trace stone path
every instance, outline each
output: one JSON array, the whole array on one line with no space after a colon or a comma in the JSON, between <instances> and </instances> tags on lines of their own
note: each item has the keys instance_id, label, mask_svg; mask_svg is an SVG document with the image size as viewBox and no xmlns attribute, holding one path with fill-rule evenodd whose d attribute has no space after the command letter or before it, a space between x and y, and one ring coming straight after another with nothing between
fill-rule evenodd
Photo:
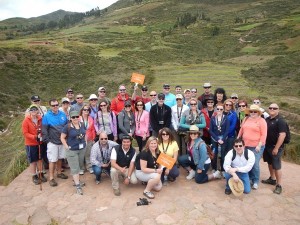
<instances>
[{"instance_id":1,"label":"stone path","mask_svg":"<svg viewBox=\"0 0 300 225\"><path fill-rule=\"evenodd\" d=\"M220 180L200 185L185 179L186 173L182 168L179 180L163 188L161 192L155 194L155 198L149 206L137 206L136 203L139 198L143 197L142 193L144 186L140 184L127 187L121 185L121 196L117 197L113 195L109 178L104 176L100 185L95 185L94 176L87 173L80 177L88 184L83 188L84 196L76 195L71 179L65 180L57 179L59 186L54 188L45 183L41 192L38 186L34 185L31 181L28 169L20 175L7 187L0 187L0 224L27 224L38 225L55 224L69 225L73 224L92 225L128 225L141 224L145 225L168 224L224 224L228 225L249 224L275 225L300 224L300 181L299 177L300 169L299 165L283 162L283 192L280 196L272 193L274 186L260 184L259 189L239 198L232 195L228 196L224 194L225 180ZM268 178L267 165L261 162L261 178Z\"/></svg>"}]
</instances>

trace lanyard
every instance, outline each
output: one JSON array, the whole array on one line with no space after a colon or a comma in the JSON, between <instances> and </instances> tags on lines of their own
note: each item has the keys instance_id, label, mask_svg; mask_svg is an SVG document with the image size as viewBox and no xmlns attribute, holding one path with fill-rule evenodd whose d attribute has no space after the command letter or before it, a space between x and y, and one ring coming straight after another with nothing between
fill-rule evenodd
<instances>
[{"instance_id":1,"label":"lanyard","mask_svg":"<svg viewBox=\"0 0 300 225\"><path fill-rule=\"evenodd\" d=\"M162 142L163 153L164 151L165 155L167 151L169 146L169 142L168 141L168 145L167 145L165 150L164 148L164 143Z\"/></svg>"},{"instance_id":2,"label":"lanyard","mask_svg":"<svg viewBox=\"0 0 300 225\"><path fill-rule=\"evenodd\" d=\"M82 116L82 120L85 128L86 130L88 126L88 118L86 121Z\"/></svg>"},{"instance_id":3,"label":"lanyard","mask_svg":"<svg viewBox=\"0 0 300 225\"><path fill-rule=\"evenodd\" d=\"M103 116L103 112L101 112L102 122L103 128L105 132L105 125Z\"/></svg>"},{"instance_id":4,"label":"lanyard","mask_svg":"<svg viewBox=\"0 0 300 225\"><path fill-rule=\"evenodd\" d=\"M102 147L100 143L100 140L99 143L99 147L102 159L103 163L106 163L110 160L106 160L109 159L109 155L108 152L110 151L106 151L106 154L104 158L104 156ZM109 150L109 146L107 143L107 150Z\"/></svg>"},{"instance_id":5,"label":"lanyard","mask_svg":"<svg viewBox=\"0 0 300 225\"><path fill-rule=\"evenodd\" d=\"M222 116L220 121L219 123L218 116L216 116L216 124L218 128L218 131L221 132L221 124L222 124L225 117L222 113Z\"/></svg>"},{"instance_id":6,"label":"lanyard","mask_svg":"<svg viewBox=\"0 0 300 225\"><path fill-rule=\"evenodd\" d=\"M143 113L143 109L141 113L141 115L139 111L138 111L137 115L137 119L138 129L140 129L140 121ZM138 116L140 115L140 117Z\"/></svg>"},{"instance_id":7,"label":"lanyard","mask_svg":"<svg viewBox=\"0 0 300 225\"><path fill-rule=\"evenodd\" d=\"M177 106L177 116L178 116L178 120L180 120L181 117L183 106L182 107L180 107L180 112L179 112L179 107ZM179 113L178 112L179 112Z\"/></svg>"}]
</instances>

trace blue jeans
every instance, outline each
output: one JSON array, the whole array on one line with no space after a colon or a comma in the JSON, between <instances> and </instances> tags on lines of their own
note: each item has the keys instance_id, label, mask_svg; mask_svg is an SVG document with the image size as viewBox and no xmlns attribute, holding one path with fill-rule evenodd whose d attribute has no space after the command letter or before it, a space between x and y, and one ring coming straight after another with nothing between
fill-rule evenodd
<instances>
[{"instance_id":1,"label":"blue jeans","mask_svg":"<svg viewBox=\"0 0 300 225\"><path fill-rule=\"evenodd\" d=\"M104 171L102 170L107 170L108 173L110 173L110 167L106 169L99 167L95 165L92 165L92 167L94 174L96 178L96 181L100 181L101 179L101 173Z\"/></svg>"},{"instance_id":2,"label":"blue jeans","mask_svg":"<svg viewBox=\"0 0 300 225\"><path fill-rule=\"evenodd\" d=\"M261 146L261 148L259 152L256 152L255 147L250 147L246 146L244 147L250 150L254 153L255 157L255 162L252 168L249 172L249 176L250 180L251 181L258 184L260 179L260 167L259 163L264 151L265 146Z\"/></svg>"},{"instance_id":3,"label":"blue jeans","mask_svg":"<svg viewBox=\"0 0 300 225\"><path fill-rule=\"evenodd\" d=\"M187 153L186 155L182 155L178 157L178 163L184 168L190 167L194 170L196 169L196 165L194 163L192 159L190 161L189 156Z\"/></svg>"},{"instance_id":4,"label":"blue jeans","mask_svg":"<svg viewBox=\"0 0 300 225\"><path fill-rule=\"evenodd\" d=\"M174 179L175 180L179 175L179 170L176 164L175 163L171 170L169 170L168 178L169 177L170 177ZM165 169L164 168L162 175L161 173L161 179L163 183L165 173Z\"/></svg>"},{"instance_id":5,"label":"blue jeans","mask_svg":"<svg viewBox=\"0 0 300 225\"><path fill-rule=\"evenodd\" d=\"M243 183L244 185L244 193L246 194L250 193L251 189L249 176L248 173L246 173L236 172L237 175ZM228 184L228 180L232 177L232 175L228 173L225 173L226 185L226 189L229 190L230 190L230 188Z\"/></svg>"},{"instance_id":6,"label":"blue jeans","mask_svg":"<svg viewBox=\"0 0 300 225\"><path fill-rule=\"evenodd\" d=\"M211 164L212 164L212 169L217 170L218 170L217 166L218 154L218 144L219 146L218 142L216 142L212 140L212 149L214 153L214 157ZM224 171L223 166L223 164L225 156L225 148L226 142L224 142L221 146L221 158L220 163L221 171Z\"/></svg>"},{"instance_id":7,"label":"blue jeans","mask_svg":"<svg viewBox=\"0 0 300 225\"><path fill-rule=\"evenodd\" d=\"M202 173L197 173L197 172L196 170L195 178L195 182L199 184L202 184L208 182L208 177L207 173L210 167L210 163L208 164L204 164L204 170L202 170Z\"/></svg>"}]
</instances>

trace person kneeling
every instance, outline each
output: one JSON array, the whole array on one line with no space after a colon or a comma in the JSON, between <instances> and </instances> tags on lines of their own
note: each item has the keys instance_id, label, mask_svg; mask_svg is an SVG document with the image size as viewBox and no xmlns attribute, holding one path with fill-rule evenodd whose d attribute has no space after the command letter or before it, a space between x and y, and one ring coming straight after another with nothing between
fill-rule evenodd
<instances>
[{"instance_id":1,"label":"person kneeling","mask_svg":"<svg viewBox=\"0 0 300 225\"><path fill-rule=\"evenodd\" d=\"M147 185L143 193L147 198L152 199L155 197L151 190L160 191L162 187L161 177L162 169L157 162L158 157L160 153L158 149L158 141L156 137L152 136L148 139L145 149L139 155L136 160L136 176L139 180L143 182L147 182Z\"/></svg>"},{"instance_id":2,"label":"person kneeling","mask_svg":"<svg viewBox=\"0 0 300 225\"><path fill-rule=\"evenodd\" d=\"M229 186L228 181L232 176L235 182L237 182L240 180L243 182L244 186L244 193L246 194L250 193L251 189L249 176L248 173L252 168L255 162L255 157L253 152L247 149L245 149L245 145L243 140L241 138L237 138L234 142L234 148L231 150L226 154L223 167L226 172L225 174L226 182L225 194L230 195L232 192Z\"/></svg>"}]
</instances>

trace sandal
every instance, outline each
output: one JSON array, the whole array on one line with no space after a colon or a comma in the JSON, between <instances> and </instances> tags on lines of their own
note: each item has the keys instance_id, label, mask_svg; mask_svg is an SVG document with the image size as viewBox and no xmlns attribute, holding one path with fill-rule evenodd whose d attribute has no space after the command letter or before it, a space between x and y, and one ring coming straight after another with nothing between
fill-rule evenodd
<instances>
[{"instance_id":1,"label":"sandal","mask_svg":"<svg viewBox=\"0 0 300 225\"><path fill-rule=\"evenodd\" d=\"M153 193L149 191L145 191L144 190L143 195L150 199L154 199L154 197L155 197Z\"/></svg>"}]
</instances>

